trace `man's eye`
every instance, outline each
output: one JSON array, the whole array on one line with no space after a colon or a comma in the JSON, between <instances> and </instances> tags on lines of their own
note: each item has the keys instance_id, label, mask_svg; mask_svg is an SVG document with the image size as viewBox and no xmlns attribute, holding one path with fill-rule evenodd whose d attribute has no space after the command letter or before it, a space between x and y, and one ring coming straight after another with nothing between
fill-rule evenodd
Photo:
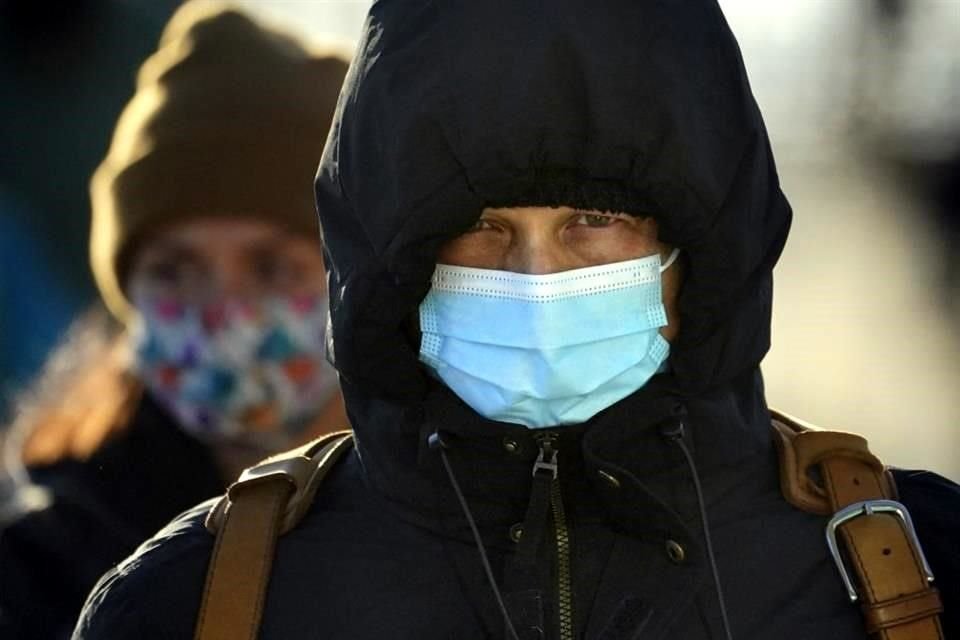
<instances>
[{"instance_id":1,"label":"man's eye","mask_svg":"<svg viewBox=\"0 0 960 640\"><path fill-rule=\"evenodd\" d=\"M573 224L595 228L611 226L623 218L621 214L582 213L581 213L575 217Z\"/></svg>"},{"instance_id":2,"label":"man's eye","mask_svg":"<svg viewBox=\"0 0 960 640\"><path fill-rule=\"evenodd\" d=\"M495 226L485 219L481 218L476 221L473 226L468 229L468 232L478 231L491 230L495 229Z\"/></svg>"}]
</instances>

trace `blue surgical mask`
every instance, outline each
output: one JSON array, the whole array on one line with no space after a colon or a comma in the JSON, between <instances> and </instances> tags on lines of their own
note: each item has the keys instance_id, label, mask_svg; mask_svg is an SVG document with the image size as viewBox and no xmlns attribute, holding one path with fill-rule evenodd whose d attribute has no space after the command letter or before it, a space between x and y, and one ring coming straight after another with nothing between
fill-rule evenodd
<instances>
[{"instance_id":1,"label":"blue surgical mask","mask_svg":"<svg viewBox=\"0 0 960 640\"><path fill-rule=\"evenodd\" d=\"M662 267L659 255L545 275L534 275L438 264L430 290L420 306L421 342L420 359L460 398L485 418L539 428L581 423L642 387L664 365L670 346L658 331L668 323L662 301L661 275L676 259L677 249Z\"/></svg>"}]
</instances>

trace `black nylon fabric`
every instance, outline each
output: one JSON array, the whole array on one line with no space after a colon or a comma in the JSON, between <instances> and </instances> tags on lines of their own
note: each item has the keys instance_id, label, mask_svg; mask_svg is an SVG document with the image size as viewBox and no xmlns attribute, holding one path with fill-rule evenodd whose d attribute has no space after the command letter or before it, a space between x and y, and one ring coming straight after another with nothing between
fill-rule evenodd
<instances>
[{"instance_id":1,"label":"black nylon fabric","mask_svg":"<svg viewBox=\"0 0 960 640\"><path fill-rule=\"evenodd\" d=\"M429 436L438 434L476 522L497 581L502 587L517 549L508 534L527 512L540 433L556 436L561 491L570 529L575 637L593 640L717 640L723 637L717 595L711 578L692 475L676 442L664 436L680 424L701 480L725 601L736 640L864 640L860 611L849 604L823 540L825 518L801 512L783 501L759 363L768 348L773 267L783 247L792 214L778 184L767 137L731 33L713 0L611 0L600 8L571 0L380 0L373 5L336 114L315 185L331 282L331 357L338 368L357 447L324 483L307 518L279 541L260 638L457 639L504 638L504 624L460 506ZM429 286L438 246L474 223L485 205L561 204L655 215L665 240L683 248L686 271L680 302L680 336L671 348L670 370L584 424L537 432L484 419L426 374L417 361L416 310ZM189 638L212 545L199 509L178 520L103 579L88 601L74 640ZM938 549L934 569L951 585L960 573L960 559L948 551L951 525L934 514L960 508L960 489L945 480L936 496L919 484L915 492L929 543ZM557 638L556 552L551 545L541 550L538 583L521 620L525 637Z\"/></svg>"}]
</instances>

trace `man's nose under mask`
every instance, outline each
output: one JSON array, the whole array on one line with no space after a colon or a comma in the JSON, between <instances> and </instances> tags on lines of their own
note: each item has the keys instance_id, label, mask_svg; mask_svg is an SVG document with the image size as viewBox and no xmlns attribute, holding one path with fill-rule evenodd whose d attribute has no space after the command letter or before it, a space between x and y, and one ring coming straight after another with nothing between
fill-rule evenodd
<instances>
[{"instance_id":1,"label":"man's nose under mask","mask_svg":"<svg viewBox=\"0 0 960 640\"><path fill-rule=\"evenodd\" d=\"M676 248L662 267L659 255L546 275L532 275L438 264L431 288L420 307L421 342L420 359L443 382L479 414L493 420L540 428L581 423L642 387L665 366L670 344L658 332L668 322L662 300L661 273L671 266L679 252Z\"/></svg>"},{"instance_id":2,"label":"man's nose under mask","mask_svg":"<svg viewBox=\"0 0 960 640\"><path fill-rule=\"evenodd\" d=\"M267 450L296 443L337 389L337 374L325 359L324 335L327 313L326 296L275 298L259 301L231 301L205 306L188 306L169 300L154 300L143 305L142 321L134 331L136 369L155 398L173 414L182 428L204 440L225 440Z\"/></svg>"}]
</instances>

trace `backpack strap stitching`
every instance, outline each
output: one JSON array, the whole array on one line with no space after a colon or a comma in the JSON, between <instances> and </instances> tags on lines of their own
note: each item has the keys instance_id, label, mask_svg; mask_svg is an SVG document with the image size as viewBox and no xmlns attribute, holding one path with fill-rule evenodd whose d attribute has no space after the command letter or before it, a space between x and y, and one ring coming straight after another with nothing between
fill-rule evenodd
<instances>
[{"instance_id":1,"label":"backpack strap stitching","mask_svg":"<svg viewBox=\"0 0 960 640\"><path fill-rule=\"evenodd\" d=\"M935 616L942 611L942 604L937 593L934 589L933 591L910 595L878 603L877 609L864 610L864 615L867 620L868 628L885 629L917 621Z\"/></svg>"}]
</instances>

